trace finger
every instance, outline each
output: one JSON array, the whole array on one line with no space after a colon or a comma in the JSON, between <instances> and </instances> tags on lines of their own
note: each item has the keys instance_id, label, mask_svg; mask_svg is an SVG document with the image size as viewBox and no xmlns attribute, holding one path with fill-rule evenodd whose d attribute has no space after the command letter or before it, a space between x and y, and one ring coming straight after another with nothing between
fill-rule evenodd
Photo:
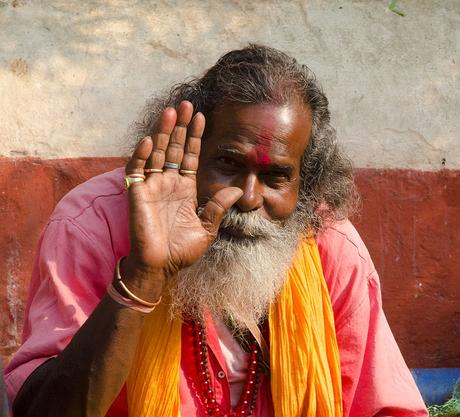
<instances>
[{"instance_id":1,"label":"finger","mask_svg":"<svg viewBox=\"0 0 460 417\"><path fill-rule=\"evenodd\" d=\"M224 216L230 207L234 205L241 197L243 195L243 191L239 188L235 187L227 187L216 192L212 198L208 201L199 217L204 228L214 237L217 233L220 224Z\"/></svg>"},{"instance_id":2,"label":"finger","mask_svg":"<svg viewBox=\"0 0 460 417\"><path fill-rule=\"evenodd\" d=\"M188 134L185 145L185 150L181 166L181 170L191 171L195 171L195 173L198 169L199 159L201 144L201 138L203 134L205 126L205 116L201 113L197 113L192 120L188 129ZM196 174L185 174L191 177L196 177Z\"/></svg>"},{"instance_id":3,"label":"finger","mask_svg":"<svg viewBox=\"0 0 460 417\"><path fill-rule=\"evenodd\" d=\"M167 107L162 113L152 136L153 148L145 167L146 168L162 169L165 161L165 154L170 138L175 126L177 118L177 114L175 108Z\"/></svg>"},{"instance_id":4,"label":"finger","mask_svg":"<svg viewBox=\"0 0 460 417\"><path fill-rule=\"evenodd\" d=\"M189 125L193 112L193 105L187 101L182 101L179 106L177 112L177 121L172 133L166 150L165 161L177 164L181 164L184 152L184 146L187 134L187 126Z\"/></svg>"},{"instance_id":5,"label":"finger","mask_svg":"<svg viewBox=\"0 0 460 417\"><path fill-rule=\"evenodd\" d=\"M128 162L125 168L126 175L135 174L143 174L146 162L150 155L152 151L153 146L152 139L147 136L140 141Z\"/></svg>"}]
</instances>

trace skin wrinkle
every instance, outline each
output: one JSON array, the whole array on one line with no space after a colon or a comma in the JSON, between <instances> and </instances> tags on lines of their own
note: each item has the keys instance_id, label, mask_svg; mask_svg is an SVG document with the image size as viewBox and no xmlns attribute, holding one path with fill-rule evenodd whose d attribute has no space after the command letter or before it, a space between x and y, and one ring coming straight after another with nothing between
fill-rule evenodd
<instances>
[{"instance_id":1,"label":"skin wrinkle","mask_svg":"<svg viewBox=\"0 0 460 417\"><path fill-rule=\"evenodd\" d=\"M270 150L272 142L273 134L277 127L277 120L273 117L269 117L265 122L265 124L258 135L258 143L254 150L248 153L248 158L256 165L263 167L268 167L271 163Z\"/></svg>"}]
</instances>

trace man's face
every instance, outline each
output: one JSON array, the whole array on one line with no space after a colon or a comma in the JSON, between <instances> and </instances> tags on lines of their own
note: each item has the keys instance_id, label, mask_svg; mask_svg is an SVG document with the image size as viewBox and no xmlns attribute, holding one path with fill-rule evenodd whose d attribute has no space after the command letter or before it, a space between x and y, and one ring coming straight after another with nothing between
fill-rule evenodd
<instances>
[{"instance_id":1,"label":"man's face","mask_svg":"<svg viewBox=\"0 0 460 417\"><path fill-rule=\"evenodd\" d=\"M216 192L224 187L234 186L242 189L244 193L235 205L242 212L255 211L267 220L286 220L295 210L299 191L301 158L310 138L312 122L311 113L307 106L298 103L285 105L267 104L254 105L229 103L218 106L214 111L211 125L208 125L203 142L198 173L198 202L201 206Z\"/></svg>"},{"instance_id":2,"label":"man's face","mask_svg":"<svg viewBox=\"0 0 460 417\"><path fill-rule=\"evenodd\" d=\"M296 210L299 190L301 157L308 143L311 131L311 113L305 106L292 104L283 106L270 104L256 105L243 105L225 104L217 108L207 129L203 143L198 174L198 201L201 206L216 192L224 187L235 186L241 188L244 194L226 214L215 240L201 259L190 267L179 272L173 297L173 309L193 318L199 318L204 308L216 317L231 316L242 329L250 322L258 322L266 316L269 304L274 301L284 282L286 273L295 255L299 240L305 230L305 223Z\"/></svg>"}]
</instances>

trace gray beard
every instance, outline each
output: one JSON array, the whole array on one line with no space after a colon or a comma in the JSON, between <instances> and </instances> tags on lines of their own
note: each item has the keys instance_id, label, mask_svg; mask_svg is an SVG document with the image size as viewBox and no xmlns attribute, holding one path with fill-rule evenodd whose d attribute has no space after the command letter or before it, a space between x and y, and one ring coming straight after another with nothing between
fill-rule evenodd
<instances>
[{"instance_id":1,"label":"gray beard","mask_svg":"<svg viewBox=\"0 0 460 417\"><path fill-rule=\"evenodd\" d=\"M222 221L217 238L200 260L191 266L180 271L172 292L172 314L195 320L202 320L204 310L217 318L224 320L230 317L238 329L246 329L245 323L259 323L266 317L269 305L273 302L281 289L288 269L292 262L301 236L305 231L305 223L297 211L284 223L268 221L254 212L244 213L232 207Z\"/></svg>"}]
</instances>

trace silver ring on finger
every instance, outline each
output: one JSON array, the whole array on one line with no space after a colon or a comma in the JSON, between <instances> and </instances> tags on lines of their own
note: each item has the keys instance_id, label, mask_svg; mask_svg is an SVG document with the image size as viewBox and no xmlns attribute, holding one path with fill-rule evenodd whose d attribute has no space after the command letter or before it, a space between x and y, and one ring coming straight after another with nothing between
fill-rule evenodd
<instances>
[{"instance_id":1,"label":"silver ring on finger","mask_svg":"<svg viewBox=\"0 0 460 417\"><path fill-rule=\"evenodd\" d=\"M179 172L180 174L185 175L185 174L192 175L196 175L197 173L197 171L195 170L189 170L181 169Z\"/></svg>"},{"instance_id":2,"label":"silver ring on finger","mask_svg":"<svg viewBox=\"0 0 460 417\"><path fill-rule=\"evenodd\" d=\"M175 163L166 161L164 164L164 168L173 169L175 169L179 170L181 166L180 164Z\"/></svg>"}]
</instances>

